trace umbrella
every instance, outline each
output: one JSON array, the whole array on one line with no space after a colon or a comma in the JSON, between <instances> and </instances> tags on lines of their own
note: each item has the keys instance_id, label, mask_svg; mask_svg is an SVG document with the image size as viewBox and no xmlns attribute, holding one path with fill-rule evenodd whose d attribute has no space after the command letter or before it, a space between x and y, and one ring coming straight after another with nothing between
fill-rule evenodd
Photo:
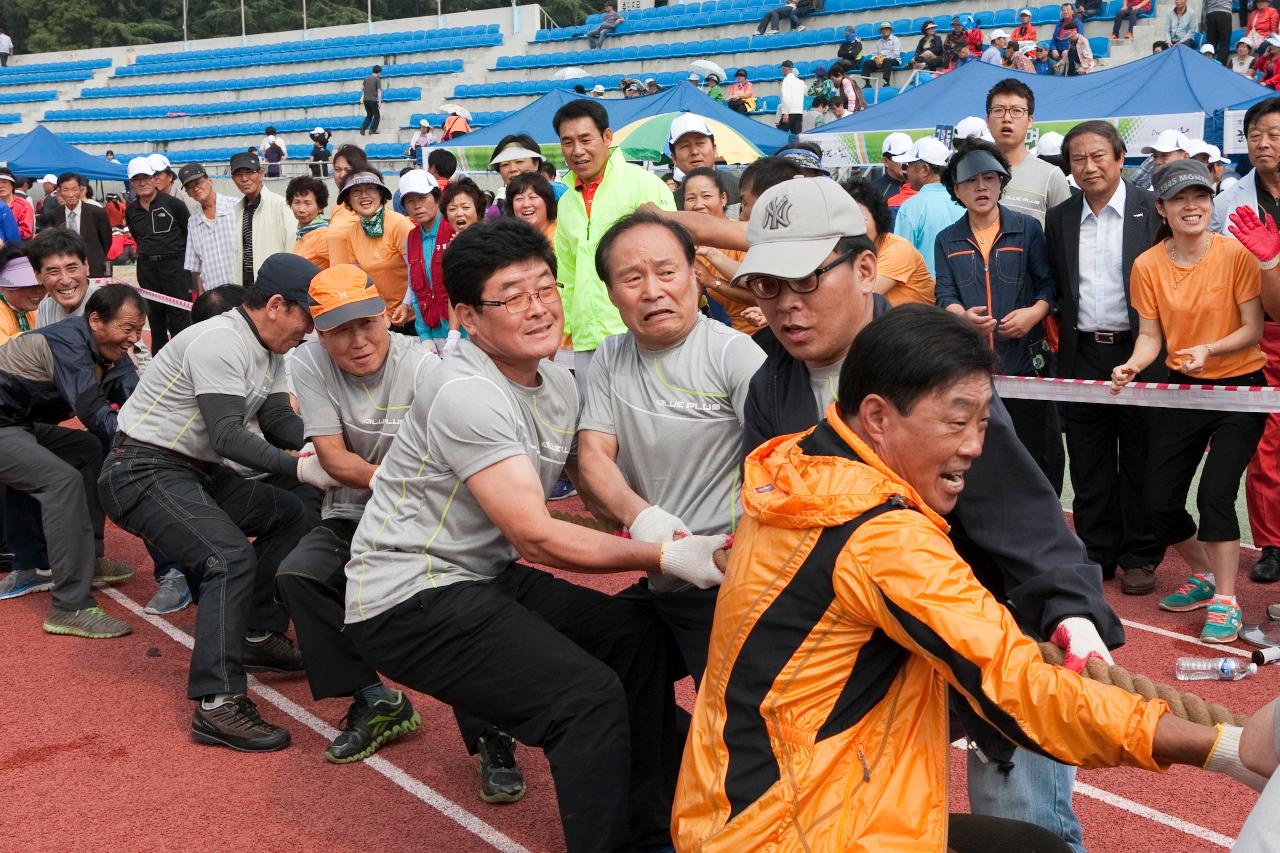
<instances>
[{"instance_id":1,"label":"umbrella","mask_svg":"<svg viewBox=\"0 0 1280 853\"><path fill-rule=\"evenodd\" d=\"M470 121L473 115L467 109L452 103L443 103L440 108L440 112L447 114L455 113Z\"/></svg>"},{"instance_id":2,"label":"umbrella","mask_svg":"<svg viewBox=\"0 0 1280 853\"><path fill-rule=\"evenodd\" d=\"M622 149L627 160L658 162L668 159L667 142L671 124L680 112L668 112L635 120L614 132L612 141ZM764 155L761 150L731 127L715 119L704 119L714 134L717 150L721 158L728 164L749 164Z\"/></svg>"},{"instance_id":3,"label":"umbrella","mask_svg":"<svg viewBox=\"0 0 1280 853\"><path fill-rule=\"evenodd\" d=\"M716 75L718 80L722 82L726 81L726 74L723 68L710 60L700 59L690 63L691 70L698 72L704 77L711 74Z\"/></svg>"},{"instance_id":4,"label":"umbrella","mask_svg":"<svg viewBox=\"0 0 1280 853\"><path fill-rule=\"evenodd\" d=\"M584 69L579 67L568 67L557 70L552 77L557 80L564 80L581 78L590 76L588 72Z\"/></svg>"}]
</instances>

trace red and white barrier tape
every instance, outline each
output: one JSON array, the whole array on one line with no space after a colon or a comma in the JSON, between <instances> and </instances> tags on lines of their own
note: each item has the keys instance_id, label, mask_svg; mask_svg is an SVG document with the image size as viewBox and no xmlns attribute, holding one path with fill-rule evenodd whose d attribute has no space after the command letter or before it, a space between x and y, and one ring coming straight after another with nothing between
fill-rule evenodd
<instances>
[{"instance_id":1,"label":"red and white barrier tape","mask_svg":"<svg viewBox=\"0 0 1280 853\"><path fill-rule=\"evenodd\" d=\"M1261 386L1226 386L1162 383L1132 382L1117 394L1111 394L1110 381L1006 376L995 376L995 387L1003 398L1028 399L1052 401L1237 412L1280 413L1280 388Z\"/></svg>"},{"instance_id":2,"label":"red and white barrier tape","mask_svg":"<svg viewBox=\"0 0 1280 853\"><path fill-rule=\"evenodd\" d=\"M91 285L99 285L111 283L122 283L134 288L144 299L161 303L185 310L191 311L193 303L190 301L171 296L144 288L135 283L121 279L109 278L91 278L89 281Z\"/></svg>"}]
</instances>

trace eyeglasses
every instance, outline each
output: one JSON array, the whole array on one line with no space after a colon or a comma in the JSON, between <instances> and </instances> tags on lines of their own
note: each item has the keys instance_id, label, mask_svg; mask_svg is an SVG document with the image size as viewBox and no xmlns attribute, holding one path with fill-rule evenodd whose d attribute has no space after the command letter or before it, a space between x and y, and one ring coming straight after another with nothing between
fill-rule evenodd
<instances>
[{"instance_id":1,"label":"eyeglasses","mask_svg":"<svg viewBox=\"0 0 1280 853\"><path fill-rule=\"evenodd\" d=\"M999 119L1008 116L1015 119L1019 119L1024 117L1028 114L1028 110L1023 107L994 107L988 110L988 116Z\"/></svg>"},{"instance_id":2,"label":"eyeglasses","mask_svg":"<svg viewBox=\"0 0 1280 853\"><path fill-rule=\"evenodd\" d=\"M816 269L807 276L797 279L792 279L768 275L749 275L743 281L743 285L759 299L771 300L778 297L784 284L795 294L805 294L815 291L819 285L821 276L855 256L857 250L852 250L841 255L829 264Z\"/></svg>"},{"instance_id":3,"label":"eyeglasses","mask_svg":"<svg viewBox=\"0 0 1280 853\"><path fill-rule=\"evenodd\" d=\"M482 300L478 303L483 306L503 307L511 314L519 314L528 310L535 295L541 304L550 305L560 301L560 289L563 285L557 283L541 287L534 291L529 291L518 293L504 300Z\"/></svg>"}]
</instances>

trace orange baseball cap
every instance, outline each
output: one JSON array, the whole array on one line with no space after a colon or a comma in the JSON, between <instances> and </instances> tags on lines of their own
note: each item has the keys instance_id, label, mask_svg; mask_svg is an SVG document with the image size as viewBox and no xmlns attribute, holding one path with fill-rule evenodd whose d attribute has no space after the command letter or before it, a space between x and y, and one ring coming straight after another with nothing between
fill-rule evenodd
<instances>
[{"instance_id":1,"label":"orange baseball cap","mask_svg":"<svg viewBox=\"0 0 1280 853\"><path fill-rule=\"evenodd\" d=\"M322 271L311 280L309 292L314 302L310 307L315 327L318 331L328 331L353 320L376 316L385 312L386 306L368 274L357 266L349 264L339 264Z\"/></svg>"}]
</instances>

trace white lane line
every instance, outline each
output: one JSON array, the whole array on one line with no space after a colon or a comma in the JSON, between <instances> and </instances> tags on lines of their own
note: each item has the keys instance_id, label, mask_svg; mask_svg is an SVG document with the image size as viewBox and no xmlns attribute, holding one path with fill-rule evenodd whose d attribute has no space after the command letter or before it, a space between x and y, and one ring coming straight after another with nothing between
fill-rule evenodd
<instances>
[{"instance_id":1,"label":"white lane line","mask_svg":"<svg viewBox=\"0 0 1280 853\"><path fill-rule=\"evenodd\" d=\"M1173 816L1124 797L1076 780L1074 784L1073 793L1097 800L1119 809L1228 849L1235 843L1235 839ZM962 752L967 751L967 738L961 738L950 745Z\"/></svg>"},{"instance_id":2,"label":"white lane line","mask_svg":"<svg viewBox=\"0 0 1280 853\"><path fill-rule=\"evenodd\" d=\"M1103 802L1117 808L1166 826L1224 848L1230 849L1235 842L1233 838L1178 818L1123 797L1078 781L1074 784L1074 792Z\"/></svg>"},{"instance_id":3,"label":"white lane line","mask_svg":"<svg viewBox=\"0 0 1280 853\"><path fill-rule=\"evenodd\" d=\"M415 778L386 759L376 755L361 763L467 830L494 848L505 853L531 853L527 849L464 808ZM338 734L338 730L267 685L250 675L249 684L251 689L288 716L311 729L327 740L331 740ZM163 618L145 612L142 606L113 587L100 590L132 613L153 626L187 649L192 649L194 642L192 637Z\"/></svg>"},{"instance_id":4,"label":"white lane line","mask_svg":"<svg viewBox=\"0 0 1280 853\"><path fill-rule=\"evenodd\" d=\"M1200 646L1218 653L1230 654L1245 658L1250 658L1252 653L1228 645L1207 643L1197 638L1169 630L1126 619L1120 619L1121 623L1126 627L1133 628L1162 636L1168 638Z\"/></svg>"}]
</instances>

